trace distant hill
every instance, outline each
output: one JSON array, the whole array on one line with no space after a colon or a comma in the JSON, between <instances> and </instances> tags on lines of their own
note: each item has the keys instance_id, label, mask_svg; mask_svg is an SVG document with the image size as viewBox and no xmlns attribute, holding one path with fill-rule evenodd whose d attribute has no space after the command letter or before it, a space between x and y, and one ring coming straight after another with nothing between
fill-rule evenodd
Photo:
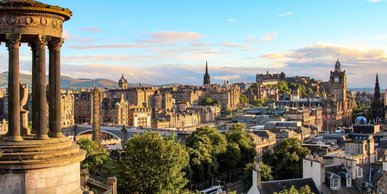
<instances>
[{"instance_id":1,"label":"distant hill","mask_svg":"<svg viewBox=\"0 0 387 194\"><path fill-rule=\"evenodd\" d=\"M78 79L67 76L61 76L61 87L64 89L72 89L89 88L93 88L94 86L94 81L93 79L81 78ZM113 88L117 88L117 83L118 82L107 79L96 79L95 82L96 86L102 88L107 88L111 89ZM0 74L0 88L7 88L8 84L8 72L4 72ZM29 85L30 89L31 88L32 80L32 75L20 73L20 81ZM48 77L47 75L47 79L48 81Z\"/></svg>"},{"instance_id":2,"label":"distant hill","mask_svg":"<svg viewBox=\"0 0 387 194\"><path fill-rule=\"evenodd\" d=\"M94 81L93 79L83 78L73 78L69 76L61 76L61 87L64 89L72 89L89 88L93 88L94 86ZM112 80L107 79L97 78L95 81L96 86L100 88L104 88L113 89L118 88L117 82ZM169 87L178 86L182 84L175 83L160 85L155 85L140 83L128 83L129 88L141 86L164 87ZM0 88L7 88L8 86L8 72L2 72L4 73L0 73ZM20 73L20 81L23 83L27 83L31 89L32 80L32 76L33 75ZM48 83L48 75L47 77L47 85Z\"/></svg>"}]
</instances>

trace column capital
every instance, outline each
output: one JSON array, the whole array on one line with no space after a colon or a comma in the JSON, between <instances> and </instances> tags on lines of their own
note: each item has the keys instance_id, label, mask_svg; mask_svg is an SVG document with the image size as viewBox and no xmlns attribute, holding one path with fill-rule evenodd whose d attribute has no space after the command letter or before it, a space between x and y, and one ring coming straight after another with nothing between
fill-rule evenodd
<instances>
[{"instance_id":1,"label":"column capital","mask_svg":"<svg viewBox=\"0 0 387 194\"><path fill-rule=\"evenodd\" d=\"M62 46L63 42L64 44L64 39L62 38L51 38L50 42L48 43L49 49L50 50L54 50L59 51Z\"/></svg>"},{"instance_id":2,"label":"column capital","mask_svg":"<svg viewBox=\"0 0 387 194\"><path fill-rule=\"evenodd\" d=\"M35 43L37 47L37 48L44 49L47 45L51 38L46 36L38 35L36 41L35 39Z\"/></svg>"},{"instance_id":3,"label":"column capital","mask_svg":"<svg viewBox=\"0 0 387 194\"><path fill-rule=\"evenodd\" d=\"M21 41L21 34L15 34L7 33L6 36L7 41L6 44L7 47L18 48L20 47Z\"/></svg>"}]
</instances>

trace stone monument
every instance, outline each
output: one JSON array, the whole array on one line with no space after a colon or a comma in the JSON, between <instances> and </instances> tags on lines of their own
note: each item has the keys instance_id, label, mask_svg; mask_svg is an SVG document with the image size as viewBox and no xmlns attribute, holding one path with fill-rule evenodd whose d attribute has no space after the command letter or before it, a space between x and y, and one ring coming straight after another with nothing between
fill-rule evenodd
<instances>
[{"instance_id":1,"label":"stone monument","mask_svg":"<svg viewBox=\"0 0 387 194\"><path fill-rule=\"evenodd\" d=\"M0 42L4 42L8 49L9 59L8 97L9 101L8 109L9 113L8 120L9 124L7 135L0 137L0 149L2 153L0 159L0 192L4 194L19 193L35 193L66 194L81 193L80 180L80 163L85 157L85 151L81 150L72 140L64 137L61 131L61 119L60 54L63 41L62 37L63 23L71 18L72 13L70 10L32 0L2 0L0 4ZM19 76L19 49L22 43L27 43L32 49L32 119L34 134L30 134L25 129L25 123L22 106L25 98L25 89L20 89ZM47 119L46 80L46 46L49 50L49 72L49 99L49 119ZM47 120L49 125L47 129Z\"/></svg>"}]
</instances>

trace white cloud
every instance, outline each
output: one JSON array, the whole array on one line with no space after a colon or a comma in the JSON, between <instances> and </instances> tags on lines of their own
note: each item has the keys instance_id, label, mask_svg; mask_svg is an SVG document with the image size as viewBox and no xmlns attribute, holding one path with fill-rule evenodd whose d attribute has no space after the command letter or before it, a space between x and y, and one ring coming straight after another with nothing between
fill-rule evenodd
<instances>
[{"instance_id":1,"label":"white cloud","mask_svg":"<svg viewBox=\"0 0 387 194\"><path fill-rule=\"evenodd\" d=\"M236 20L232 18L228 18L228 22L232 23L236 21Z\"/></svg>"},{"instance_id":2,"label":"white cloud","mask_svg":"<svg viewBox=\"0 0 387 194\"><path fill-rule=\"evenodd\" d=\"M369 2L375 3L383 1L381 0L366 0Z\"/></svg>"},{"instance_id":3,"label":"white cloud","mask_svg":"<svg viewBox=\"0 0 387 194\"><path fill-rule=\"evenodd\" d=\"M281 17L290 16L294 13L290 11L287 12L285 12L278 15L278 17Z\"/></svg>"},{"instance_id":4,"label":"white cloud","mask_svg":"<svg viewBox=\"0 0 387 194\"><path fill-rule=\"evenodd\" d=\"M377 72L380 72L381 83L385 83L387 80L387 68L387 54L385 50L381 49L358 49L341 45L326 43L320 43L308 46L282 53L272 53L261 55L261 57L274 64L283 64L282 71L289 75L305 75L314 77L318 79L327 80L329 75L329 71L333 70L336 58L338 53L343 69L347 72L349 84L352 88L353 86L360 87L373 87L374 77Z\"/></svg>"}]
</instances>

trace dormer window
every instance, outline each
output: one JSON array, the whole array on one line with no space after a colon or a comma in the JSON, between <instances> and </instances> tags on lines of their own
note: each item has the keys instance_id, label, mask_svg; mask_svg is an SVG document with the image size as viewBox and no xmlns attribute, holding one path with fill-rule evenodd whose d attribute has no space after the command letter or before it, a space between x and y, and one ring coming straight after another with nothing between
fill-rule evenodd
<instances>
[{"instance_id":1,"label":"dormer window","mask_svg":"<svg viewBox=\"0 0 387 194\"><path fill-rule=\"evenodd\" d=\"M339 190L341 185L341 182L339 178L332 178L330 181L330 186L331 190Z\"/></svg>"},{"instance_id":2,"label":"dormer window","mask_svg":"<svg viewBox=\"0 0 387 194\"><path fill-rule=\"evenodd\" d=\"M351 176L347 175L346 178L346 187L351 187L352 185L352 181Z\"/></svg>"},{"instance_id":3,"label":"dormer window","mask_svg":"<svg viewBox=\"0 0 387 194\"><path fill-rule=\"evenodd\" d=\"M363 169L361 167L357 167L356 174L357 178L363 178Z\"/></svg>"}]
</instances>

